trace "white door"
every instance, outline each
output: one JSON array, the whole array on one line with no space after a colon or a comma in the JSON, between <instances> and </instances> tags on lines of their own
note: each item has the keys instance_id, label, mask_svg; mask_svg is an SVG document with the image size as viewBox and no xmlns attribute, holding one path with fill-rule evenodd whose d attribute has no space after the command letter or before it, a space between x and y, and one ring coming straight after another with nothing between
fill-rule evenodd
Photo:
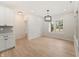
<instances>
[{"instance_id":1,"label":"white door","mask_svg":"<svg viewBox=\"0 0 79 59\"><path fill-rule=\"evenodd\" d=\"M5 18L4 14L5 15L4 9L5 11L4 7L1 7L0 5L0 26L1 26L5 24L4 19L5 21L4 17Z\"/></svg>"},{"instance_id":2,"label":"white door","mask_svg":"<svg viewBox=\"0 0 79 59\"><path fill-rule=\"evenodd\" d=\"M4 36L0 36L0 52L4 50L5 50L5 41L3 37Z\"/></svg>"}]
</instances>

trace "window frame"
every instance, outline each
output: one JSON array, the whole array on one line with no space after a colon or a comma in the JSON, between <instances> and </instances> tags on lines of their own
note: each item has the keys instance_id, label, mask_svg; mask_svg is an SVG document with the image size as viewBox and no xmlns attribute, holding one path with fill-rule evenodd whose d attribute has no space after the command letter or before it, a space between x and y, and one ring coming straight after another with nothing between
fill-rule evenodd
<instances>
[{"instance_id":1,"label":"window frame","mask_svg":"<svg viewBox=\"0 0 79 59\"><path fill-rule=\"evenodd\" d=\"M64 28L65 27L62 27L62 32L59 26L59 30L57 31L56 30L56 26L57 22L62 21L62 23L63 25L61 26L64 26L63 21L63 19L58 19L60 20L53 20L50 22L49 23L49 29L50 27L49 32L58 32L60 32L58 33L63 32ZM51 31L51 23L53 24L53 28L55 28Z\"/></svg>"}]
</instances>

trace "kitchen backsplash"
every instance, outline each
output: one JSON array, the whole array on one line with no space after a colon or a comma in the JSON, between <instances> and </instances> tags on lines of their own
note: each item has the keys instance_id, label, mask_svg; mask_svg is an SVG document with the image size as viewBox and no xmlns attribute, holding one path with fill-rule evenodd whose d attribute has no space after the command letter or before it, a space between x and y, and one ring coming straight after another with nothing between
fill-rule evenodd
<instances>
[{"instance_id":1,"label":"kitchen backsplash","mask_svg":"<svg viewBox=\"0 0 79 59\"><path fill-rule=\"evenodd\" d=\"M0 35L2 33L6 33L13 32L12 28L14 27L12 26L0 26Z\"/></svg>"}]
</instances>

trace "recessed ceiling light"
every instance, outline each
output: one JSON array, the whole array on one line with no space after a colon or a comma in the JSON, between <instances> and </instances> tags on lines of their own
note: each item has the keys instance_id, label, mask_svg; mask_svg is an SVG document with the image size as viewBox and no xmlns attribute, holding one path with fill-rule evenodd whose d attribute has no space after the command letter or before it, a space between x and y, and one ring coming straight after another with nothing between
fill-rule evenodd
<instances>
[{"instance_id":1,"label":"recessed ceiling light","mask_svg":"<svg viewBox=\"0 0 79 59\"><path fill-rule=\"evenodd\" d=\"M23 12L22 11L18 11L18 14L23 14Z\"/></svg>"}]
</instances>

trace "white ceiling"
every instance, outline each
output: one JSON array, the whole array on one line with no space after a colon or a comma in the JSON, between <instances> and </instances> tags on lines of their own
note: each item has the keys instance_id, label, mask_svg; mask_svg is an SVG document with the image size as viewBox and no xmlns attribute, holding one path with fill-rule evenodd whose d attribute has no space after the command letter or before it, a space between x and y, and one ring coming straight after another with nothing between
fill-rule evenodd
<instances>
[{"instance_id":1,"label":"white ceiling","mask_svg":"<svg viewBox=\"0 0 79 59\"><path fill-rule=\"evenodd\" d=\"M70 3L69 1L60 1L62 2L58 1L1 1L0 4L2 4L15 9L19 11L21 10L22 11L26 14L31 13L38 15L43 16L46 14L46 10L49 9L50 10L50 14L53 15L54 15L66 12L73 11L74 7L74 2Z\"/></svg>"}]
</instances>

